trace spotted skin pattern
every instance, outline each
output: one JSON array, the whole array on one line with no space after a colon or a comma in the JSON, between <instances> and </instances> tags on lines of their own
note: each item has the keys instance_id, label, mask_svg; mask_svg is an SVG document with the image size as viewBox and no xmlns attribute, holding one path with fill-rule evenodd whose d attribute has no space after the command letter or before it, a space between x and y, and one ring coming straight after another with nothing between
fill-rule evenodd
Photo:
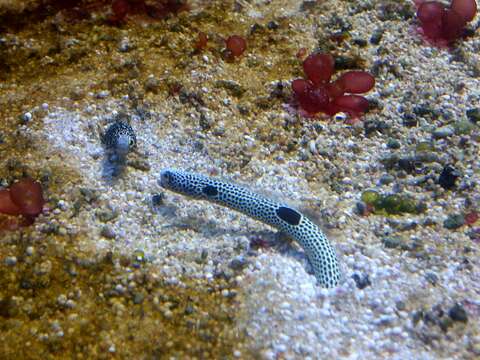
<instances>
[{"instance_id":1,"label":"spotted skin pattern","mask_svg":"<svg viewBox=\"0 0 480 360\"><path fill-rule=\"evenodd\" d=\"M125 122L118 121L112 124L106 131L103 137L103 141L107 148L111 150L116 151L120 150L129 151L135 148L137 144L136 136L134 131L130 125ZM121 143L125 140L125 144ZM123 146L126 149L122 149Z\"/></svg>"},{"instance_id":2,"label":"spotted skin pattern","mask_svg":"<svg viewBox=\"0 0 480 360\"><path fill-rule=\"evenodd\" d=\"M325 287L333 287L338 284L341 274L337 258L334 250L321 230L312 222L296 210L256 194L242 187L197 174L173 169L166 169L161 172L159 182L161 186L172 191L196 199L207 200L231 208L276 228L285 233L299 243L303 248L313 267L315 275L320 284Z\"/></svg>"}]
</instances>

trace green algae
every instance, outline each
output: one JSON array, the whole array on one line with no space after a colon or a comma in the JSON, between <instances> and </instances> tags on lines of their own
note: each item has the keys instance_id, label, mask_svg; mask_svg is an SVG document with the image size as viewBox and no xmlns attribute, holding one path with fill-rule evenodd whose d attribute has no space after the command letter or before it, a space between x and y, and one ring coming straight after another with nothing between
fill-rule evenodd
<instances>
[{"instance_id":1,"label":"green algae","mask_svg":"<svg viewBox=\"0 0 480 360\"><path fill-rule=\"evenodd\" d=\"M382 194L373 190L367 190L362 193L361 198L363 202L370 206L375 214L382 215L401 215L405 213L418 214L425 211L425 205L422 203L415 200L408 196L401 194Z\"/></svg>"}]
</instances>

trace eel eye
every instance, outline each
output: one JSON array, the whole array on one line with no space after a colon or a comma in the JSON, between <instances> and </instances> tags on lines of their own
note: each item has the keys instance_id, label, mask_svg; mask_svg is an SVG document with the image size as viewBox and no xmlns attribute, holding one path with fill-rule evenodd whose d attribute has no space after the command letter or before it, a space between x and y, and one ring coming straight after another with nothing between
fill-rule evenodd
<instances>
[{"instance_id":1,"label":"eel eye","mask_svg":"<svg viewBox=\"0 0 480 360\"><path fill-rule=\"evenodd\" d=\"M129 141L129 145L130 147L134 147L135 145L135 141L132 137Z\"/></svg>"}]
</instances>

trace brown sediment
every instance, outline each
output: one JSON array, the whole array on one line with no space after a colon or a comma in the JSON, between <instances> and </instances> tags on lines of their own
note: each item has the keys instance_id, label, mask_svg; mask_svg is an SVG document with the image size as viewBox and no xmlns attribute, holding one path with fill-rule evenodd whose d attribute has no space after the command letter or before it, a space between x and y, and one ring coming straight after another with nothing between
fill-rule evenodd
<instances>
[{"instance_id":1,"label":"brown sediment","mask_svg":"<svg viewBox=\"0 0 480 360\"><path fill-rule=\"evenodd\" d=\"M231 355L243 339L232 327L235 317L235 296L226 297L221 293L233 289L224 281L212 282L187 280L180 285L168 285L152 266L145 264L139 256L118 257L110 253L91 255L79 251L76 246L78 238L47 235L35 236L28 232L2 235L0 275L0 331L2 338L0 357L4 359L22 358L160 358L173 356L180 357L217 358ZM12 266L13 257L16 263Z\"/></svg>"}]
</instances>

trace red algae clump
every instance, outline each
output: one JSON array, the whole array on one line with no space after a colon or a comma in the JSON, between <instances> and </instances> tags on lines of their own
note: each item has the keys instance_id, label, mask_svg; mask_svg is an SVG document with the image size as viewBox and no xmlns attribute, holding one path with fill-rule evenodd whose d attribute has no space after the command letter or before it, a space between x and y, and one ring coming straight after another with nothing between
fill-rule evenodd
<instances>
[{"instance_id":1,"label":"red algae clump","mask_svg":"<svg viewBox=\"0 0 480 360\"><path fill-rule=\"evenodd\" d=\"M418 7L417 16L420 22L420 31L426 38L431 43L438 46L448 46L463 36L466 24L471 21L475 17L477 10L477 5L475 0L452 0L450 6L448 7L439 2L435 1L416 0L415 2Z\"/></svg>"},{"instance_id":2,"label":"red algae clump","mask_svg":"<svg viewBox=\"0 0 480 360\"><path fill-rule=\"evenodd\" d=\"M230 51L233 56L236 57L241 56L247 48L247 44L246 40L242 37L237 35L231 35L233 36L229 36L226 40L226 49Z\"/></svg>"},{"instance_id":3,"label":"red algae clump","mask_svg":"<svg viewBox=\"0 0 480 360\"><path fill-rule=\"evenodd\" d=\"M189 10L186 1L180 0L158 0L150 2L143 0L114 0L111 5L112 15L109 20L112 24L118 24L124 21L129 14L145 14L154 19L162 19L171 14L175 15L182 11Z\"/></svg>"},{"instance_id":4,"label":"red algae clump","mask_svg":"<svg viewBox=\"0 0 480 360\"><path fill-rule=\"evenodd\" d=\"M194 44L194 48L195 52L200 52L206 49L207 45L208 39L207 35L203 32L199 31L196 43Z\"/></svg>"},{"instance_id":5,"label":"red algae clump","mask_svg":"<svg viewBox=\"0 0 480 360\"><path fill-rule=\"evenodd\" d=\"M468 225L474 225L480 218L480 217L479 213L475 211L472 211L465 215L465 223Z\"/></svg>"},{"instance_id":6,"label":"red algae clump","mask_svg":"<svg viewBox=\"0 0 480 360\"><path fill-rule=\"evenodd\" d=\"M371 74L363 71L349 71L343 74L336 80L332 82L331 81L335 68L335 61L332 55L323 53L315 53L308 56L303 62L303 66L306 79L297 79L292 82L292 88L294 96L301 108L310 115L314 115L321 112L331 116L339 112L344 112L348 114L353 118L357 118L367 111L369 106L368 100L362 96L354 94L366 93L373 88L375 84L375 80Z\"/></svg>"},{"instance_id":7,"label":"red algae clump","mask_svg":"<svg viewBox=\"0 0 480 360\"><path fill-rule=\"evenodd\" d=\"M24 178L15 183L8 189L4 189L0 190L0 214L15 216L17 218L0 218L0 229L14 230L21 226L24 226L32 224L34 219L42 212L45 202L41 185L29 178Z\"/></svg>"}]
</instances>

